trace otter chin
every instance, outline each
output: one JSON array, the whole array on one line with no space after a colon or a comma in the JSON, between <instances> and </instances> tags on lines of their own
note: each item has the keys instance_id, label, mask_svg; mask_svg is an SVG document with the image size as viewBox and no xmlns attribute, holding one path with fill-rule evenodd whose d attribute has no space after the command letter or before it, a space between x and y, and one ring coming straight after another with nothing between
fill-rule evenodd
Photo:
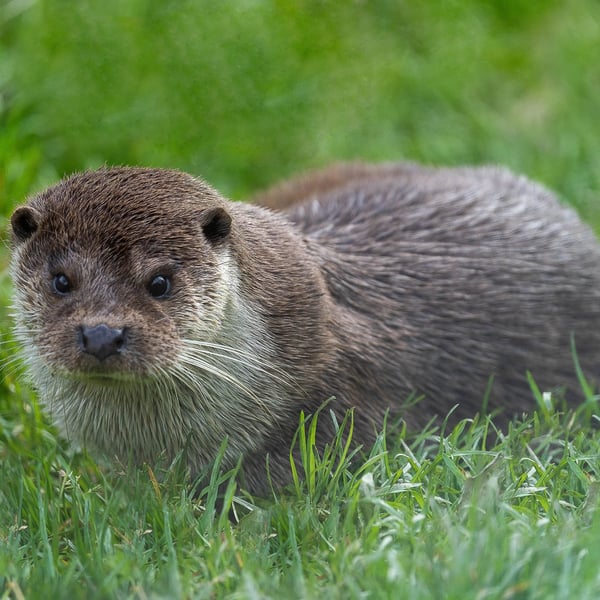
<instances>
[{"instance_id":1,"label":"otter chin","mask_svg":"<svg viewBox=\"0 0 600 600\"><path fill-rule=\"evenodd\" d=\"M301 412L312 414L325 402L340 422L349 409L354 409L354 442L369 446L388 413L404 418L413 429L454 409L454 418L471 417L481 408L484 396L501 423L533 407L527 370L544 390L560 390L569 403L582 400L570 344L574 338L582 371L593 381L600 372L600 248L592 231L543 187L500 168L428 168L415 165L349 163L304 175L277 185L247 203L230 202L201 180L174 170L118 167L86 172L68 177L17 208L11 218L15 325L27 371L46 411L64 436L101 454L136 463L175 458L182 451L193 476L213 461L226 438L225 467L241 461L244 486L255 495L268 491L267 456L270 481L279 486L290 481L289 452ZM317 432L317 445L324 446L334 433L333 419L322 417ZM424 396L416 405L405 407L411 393Z\"/></svg>"}]
</instances>

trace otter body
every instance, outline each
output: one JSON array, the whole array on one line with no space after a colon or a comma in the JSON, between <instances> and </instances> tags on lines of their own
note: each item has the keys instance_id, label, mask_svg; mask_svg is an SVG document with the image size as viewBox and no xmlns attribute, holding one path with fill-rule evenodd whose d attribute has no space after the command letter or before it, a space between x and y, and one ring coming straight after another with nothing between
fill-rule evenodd
<instances>
[{"instance_id":1,"label":"otter body","mask_svg":"<svg viewBox=\"0 0 600 600\"><path fill-rule=\"evenodd\" d=\"M29 372L45 407L64 435L96 451L139 463L171 458L184 449L193 475L213 459L226 436L225 466L233 466L242 455L246 488L259 495L267 490L265 456L275 485L289 481L289 450L301 410L313 414L326 399L340 421L349 408L355 408L355 442L371 444L388 410L396 414L412 393L425 397L401 415L415 428L456 406L455 417L474 416L493 380L487 404L506 418L531 408L533 399L525 374L529 369L542 390L563 389L568 399L581 398L570 347L572 335L586 376L600 376L600 248L592 232L545 189L504 170L492 168L437 169L414 166L348 164L313 173L274 187L255 200L262 206L229 202L200 180L176 171L135 168L111 168L73 175L18 208L12 216L16 327ZM320 445L330 440L334 428L323 414L318 433Z\"/></svg>"}]
</instances>

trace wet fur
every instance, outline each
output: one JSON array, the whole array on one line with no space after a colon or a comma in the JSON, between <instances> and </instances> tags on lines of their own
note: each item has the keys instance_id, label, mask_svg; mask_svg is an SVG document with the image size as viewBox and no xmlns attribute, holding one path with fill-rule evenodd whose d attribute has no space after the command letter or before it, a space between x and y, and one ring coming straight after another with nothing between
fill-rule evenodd
<instances>
[{"instance_id":1,"label":"wet fur","mask_svg":"<svg viewBox=\"0 0 600 600\"><path fill-rule=\"evenodd\" d=\"M139 462L172 457L184 447L193 473L213 459L224 437L229 436L225 465L232 466L242 455L246 487L257 494L267 492L265 459L268 454L272 480L278 485L289 481L289 449L301 410L311 413L333 395L330 406L341 420L347 408L355 408L355 441L370 444L388 409L394 413L414 391L426 398L402 414L414 428L458 405L455 416L472 416L480 407L491 375L495 379L488 405L509 418L533 405L524 371L530 370L543 390L563 386L569 399L580 398L569 344L573 333L586 375L598 378L600 250L593 233L543 188L501 169L430 169L413 165L366 165L359 163L339 165L279 184L254 200L263 207L227 202L202 181L174 171L116 168L75 175L37 196L13 216L13 233L16 330L32 379L47 410L65 435L100 452ZM130 328L127 351L101 362L81 352L74 333L80 324ZM160 301L150 297L144 287L150 276L167 270L174 278L173 296ZM52 275L64 271L78 283L72 295L58 298L51 288ZM231 229L213 232L207 228L223 214L231 218ZM324 444L333 432L324 417L318 443Z\"/></svg>"}]
</instances>

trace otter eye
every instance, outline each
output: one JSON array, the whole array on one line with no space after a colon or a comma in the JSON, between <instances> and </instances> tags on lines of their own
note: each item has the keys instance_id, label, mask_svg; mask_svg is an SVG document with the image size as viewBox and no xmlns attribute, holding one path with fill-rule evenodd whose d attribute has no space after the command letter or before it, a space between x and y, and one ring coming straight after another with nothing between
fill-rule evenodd
<instances>
[{"instance_id":1,"label":"otter eye","mask_svg":"<svg viewBox=\"0 0 600 600\"><path fill-rule=\"evenodd\" d=\"M72 284L68 277L64 273L60 273L55 275L52 283L54 291L60 295L64 295L69 293L72 289Z\"/></svg>"},{"instance_id":2,"label":"otter eye","mask_svg":"<svg viewBox=\"0 0 600 600\"><path fill-rule=\"evenodd\" d=\"M171 283L170 278L162 275L158 275L153 277L148 286L148 290L151 296L155 298L162 298L166 297L169 293L171 289Z\"/></svg>"}]
</instances>

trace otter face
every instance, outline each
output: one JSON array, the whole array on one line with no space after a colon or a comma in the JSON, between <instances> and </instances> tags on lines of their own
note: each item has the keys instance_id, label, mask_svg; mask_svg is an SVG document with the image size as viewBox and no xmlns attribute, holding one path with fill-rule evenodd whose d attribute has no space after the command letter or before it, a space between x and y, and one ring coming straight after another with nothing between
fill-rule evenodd
<instances>
[{"instance_id":1,"label":"otter face","mask_svg":"<svg viewBox=\"0 0 600 600\"><path fill-rule=\"evenodd\" d=\"M14 257L12 268L16 291L17 336L33 349L37 359L52 373L64 376L114 378L151 376L177 359L179 339L186 336L191 325L198 336L199 326L209 341L218 331L224 308L223 296L227 297L225 270L228 254L226 244L232 220L222 206L209 205L201 195L210 197L213 191L183 174L146 170L111 169L72 177L33 199L29 205L18 208L11 217Z\"/></svg>"}]
</instances>

